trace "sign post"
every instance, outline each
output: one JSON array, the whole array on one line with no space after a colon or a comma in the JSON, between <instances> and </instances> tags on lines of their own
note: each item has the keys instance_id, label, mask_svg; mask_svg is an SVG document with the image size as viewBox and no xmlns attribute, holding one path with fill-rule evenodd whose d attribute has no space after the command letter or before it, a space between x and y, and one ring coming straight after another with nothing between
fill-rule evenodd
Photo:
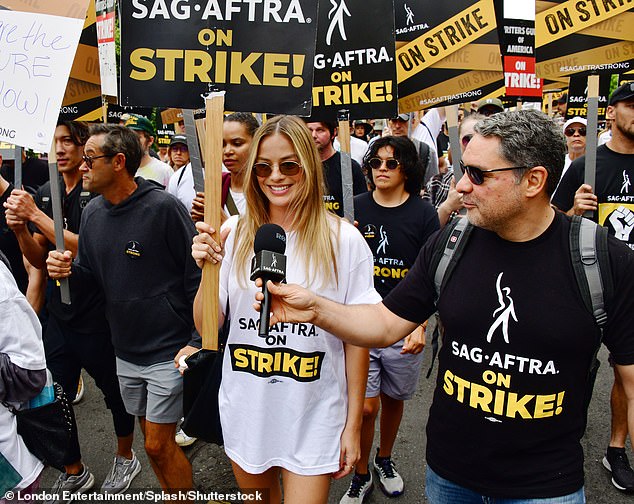
<instances>
[{"instance_id":1,"label":"sign post","mask_svg":"<svg viewBox=\"0 0 634 504\"><path fill-rule=\"evenodd\" d=\"M211 127L211 125L222 124L224 105L224 92L212 92L206 98L206 154L205 158L206 174L204 183L205 195L204 220L216 231L213 238L220 243L220 235L219 231L221 223L220 211L221 207L221 177L222 155L222 128ZM204 349L218 350L218 314L219 280L220 263L213 264L206 260L202 273L203 295L203 308L202 345Z\"/></svg>"}]
</instances>

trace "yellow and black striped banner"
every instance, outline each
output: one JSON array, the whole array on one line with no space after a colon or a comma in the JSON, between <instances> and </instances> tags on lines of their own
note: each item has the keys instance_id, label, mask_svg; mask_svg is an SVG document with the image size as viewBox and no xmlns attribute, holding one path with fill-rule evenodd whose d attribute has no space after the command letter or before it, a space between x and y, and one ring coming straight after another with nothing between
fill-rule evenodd
<instances>
[{"instance_id":1,"label":"yellow and black striped banner","mask_svg":"<svg viewBox=\"0 0 634 504\"><path fill-rule=\"evenodd\" d=\"M460 0L439 4L426 0L413 3L407 0L395 0L396 38L396 61L400 112L408 112L433 107L480 100L504 87L504 76L499 44L496 29L497 25L493 0Z\"/></svg>"},{"instance_id":2,"label":"yellow and black striped banner","mask_svg":"<svg viewBox=\"0 0 634 504\"><path fill-rule=\"evenodd\" d=\"M95 0L90 0L83 29L71 70L70 76L63 99L60 114L60 119L67 120L78 120L94 122L103 121L103 111L101 95L99 57L97 40Z\"/></svg>"},{"instance_id":3,"label":"yellow and black striped banner","mask_svg":"<svg viewBox=\"0 0 634 504\"><path fill-rule=\"evenodd\" d=\"M609 0L604 1L586 0L568 0L564 1L536 1L536 72L539 77L550 79L580 73L613 73L626 72L632 69L634 64L634 0Z\"/></svg>"}]
</instances>

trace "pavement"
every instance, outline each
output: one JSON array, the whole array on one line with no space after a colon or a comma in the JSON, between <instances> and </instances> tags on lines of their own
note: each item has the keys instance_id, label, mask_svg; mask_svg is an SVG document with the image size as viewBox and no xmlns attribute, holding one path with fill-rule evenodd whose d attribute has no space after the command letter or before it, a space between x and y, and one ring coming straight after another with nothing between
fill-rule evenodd
<instances>
[{"instance_id":1,"label":"pavement","mask_svg":"<svg viewBox=\"0 0 634 504\"><path fill-rule=\"evenodd\" d=\"M369 504L387 503L394 504L419 504L427 501L424 495L425 447L425 426L434 383L434 378L425 379L431 352L426 351L425 362L417 391L413 399L406 404L403 420L393 455L397 468L405 482L405 493L397 498L387 498L377 487L365 502ZM586 495L588 504L634 504L634 495L623 494L611 485L609 473L603 468L601 461L609 438L609 395L612 382L612 372L607 362L607 353L604 347L600 353L601 367L599 371L590 410L587 430L582 442L585 453ZM111 420L100 393L89 376L84 372L86 391L83 401L75 407L84 461L95 476L95 492L99 488L111 467L115 449L115 441ZM231 468L222 448L198 441L191 446L183 449L193 464L195 487L206 497L213 497L212 492L224 493L238 491ZM133 482L129 493L136 494L142 490L154 490L160 493L160 487L145 455L140 431L137 426L134 448L142 463L143 470ZM332 482L328 504L336 504L348 488L349 478ZM42 484L42 489L50 489L58 474L55 469L46 468ZM630 460L634 463L634 456L630 451Z\"/></svg>"}]
</instances>

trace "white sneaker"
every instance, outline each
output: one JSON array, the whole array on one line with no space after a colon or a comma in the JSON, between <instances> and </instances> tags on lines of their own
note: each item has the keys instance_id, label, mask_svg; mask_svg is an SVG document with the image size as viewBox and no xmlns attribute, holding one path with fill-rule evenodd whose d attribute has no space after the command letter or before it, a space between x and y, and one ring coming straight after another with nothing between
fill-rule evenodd
<instances>
[{"instance_id":1,"label":"white sneaker","mask_svg":"<svg viewBox=\"0 0 634 504\"><path fill-rule=\"evenodd\" d=\"M368 481L363 481L357 473L354 474L347 492L341 499L339 504L362 504L365 499L371 492L373 488L372 474L370 472Z\"/></svg>"},{"instance_id":2,"label":"white sneaker","mask_svg":"<svg viewBox=\"0 0 634 504\"><path fill-rule=\"evenodd\" d=\"M81 401L84 396L85 391L83 378L80 373L80 375L77 390L76 395L72 402L73 406L77 404Z\"/></svg>"},{"instance_id":3,"label":"white sneaker","mask_svg":"<svg viewBox=\"0 0 634 504\"><path fill-rule=\"evenodd\" d=\"M395 497L401 495L404 490L404 483L402 478L396 470L394 463L391 458L383 458L378 461L376 457L373 462L374 469L377 474L379 480L378 482L381 489L388 497Z\"/></svg>"},{"instance_id":4,"label":"white sneaker","mask_svg":"<svg viewBox=\"0 0 634 504\"><path fill-rule=\"evenodd\" d=\"M176 443L181 447L184 447L192 445L193 443L197 441L197 438L188 436L181 428L176 432L175 439Z\"/></svg>"}]
</instances>

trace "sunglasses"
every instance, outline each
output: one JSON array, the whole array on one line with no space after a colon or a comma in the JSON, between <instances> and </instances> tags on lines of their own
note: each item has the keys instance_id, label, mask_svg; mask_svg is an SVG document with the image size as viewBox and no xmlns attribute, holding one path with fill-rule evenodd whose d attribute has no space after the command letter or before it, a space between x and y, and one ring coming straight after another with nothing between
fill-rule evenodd
<instances>
[{"instance_id":1,"label":"sunglasses","mask_svg":"<svg viewBox=\"0 0 634 504\"><path fill-rule=\"evenodd\" d=\"M302 167L299 162L293 161L283 161L277 164L279 171L284 175L288 176L292 176L297 175L300 171ZM253 165L253 169L258 177L268 177L272 173L274 164L273 165L263 162L258 162Z\"/></svg>"},{"instance_id":2,"label":"sunglasses","mask_svg":"<svg viewBox=\"0 0 634 504\"><path fill-rule=\"evenodd\" d=\"M527 167L511 167L483 170L479 168L467 165L465 165L461 160L460 165L463 172L467 175L471 182L475 185L482 185L485 179L484 173L488 173L520 169L524 169Z\"/></svg>"},{"instance_id":3,"label":"sunglasses","mask_svg":"<svg viewBox=\"0 0 634 504\"><path fill-rule=\"evenodd\" d=\"M368 160L368 165L373 169L380 169L384 162L387 169L392 170L396 169L400 166L400 162L396 159L390 158L383 160L377 157L375 157Z\"/></svg>"},{"instance_id":4,"label":"sunglasses","mask_svg":"<svg viewBox=\"0 0 634 504\"><path fill-rule=\"evenodd\" d=\"M90 156L84 155L83 154L82 159L89 169L93 169L93 161L97 159L104 158L111 158L115 156L116 155L108 155Z\"/></svg>"},{"instance_id":5,"label":"sunglasses","mask_svg":"<svg viewBox=\"0 0 634 504\"><path fill-rule=\"evenodd\" d=\"M569 127L564 130L564 134L568 137L572 137L577 131L581 136L586 136L587 130L585 126L584 126L577 128Z\"/></svg>"},{"instance_id":6,"label":"sunglasses","mask_svg":"<svg viewBox=\"0 0 634 504\"><path fill-rule=\"evenodd\" d=\"M466 148L473 136L473 134L467 134L461 138L461 142L463 147Z\"/></svg>"}]
</instances>

